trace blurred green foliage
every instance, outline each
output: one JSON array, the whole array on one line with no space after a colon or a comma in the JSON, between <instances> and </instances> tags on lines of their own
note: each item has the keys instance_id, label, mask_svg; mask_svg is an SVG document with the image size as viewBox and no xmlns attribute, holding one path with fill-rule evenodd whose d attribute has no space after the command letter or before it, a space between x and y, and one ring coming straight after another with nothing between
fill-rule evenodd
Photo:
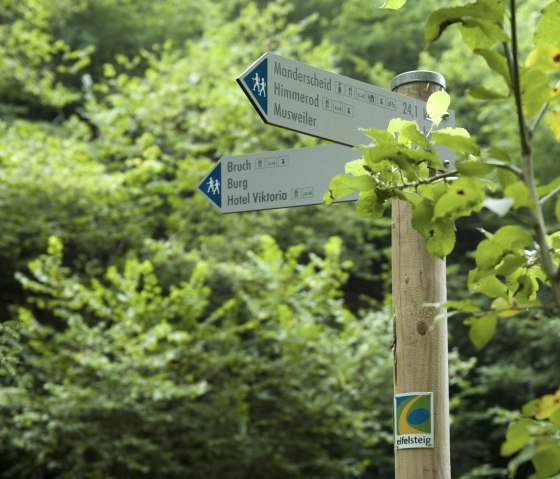
<instances>
[{"instance_id":1,"label":"blurred green foliage","mask_svg":"<svg viewBox=\"0 0 560 479\"><path fill-rule=\"evenodd\" d=\"M475 64L461 68L464 52L451 36L426 51L421 39L426 16L442 2L410 2L399 12L381 10L369 0L291 2L287 1L67 0L5 0L0 7L0 224L0 477L11 478L307 478L376 478L392 476L391 351L388 217L377 220L358 218L350 204L220 216L195 192L197 183L221 155L317 144L318 140L262 125L233 79L266 49L387 88L393 74L425 65L446 74L459 122L480 139L510 149L516 137L509 107L476 103L464 93L478 84L493 86ZM542 324L505 323L500 338L480 353L471 346L465 326L450 319L453 464L455 477L504 478L507 462L499 453L513 410L559 385L557 330ZM449 297L468 295L464 274L479 236L475 222L459 222L457 266L450 267ZM544 177L557 175L557 144L548 136L543 138L538 168ZM527 1L523 18L531 29L538 3ZM499 126L500 138L492 137L490 127ZM527 472L521 465L518 478Z\"/></svg>"},{"instance_id":2,"label":"blurred green foliage","mask_svg":"<svg viewBox=\"0 0 560 479\"><path fill-rule=\"evenodd\" d=\"M373 464L377 470L388 470L389 461L378 451L387 450L390 407L383 404L383 395L390 395L390 358L384 353L391 331L383 312L358 319L344 307L340 286L346 278L348 266L340 263L341 239L333 237L325 246L324 257L313 256L305 267L297 263L303 248L294 246L284 254L270 236L261 237L259 247L239 262L205 261L197 251L184 252L179 245L153 242L144 258L128 257L121 269L111 265L101 278L85 281L63 265L63 245L55 236L49 238L48 253L31 262L29 276L17 275L28 294L28 306L17 309L25 330L17 359L21 371L2 391L0 405L3 415L1 434L3 469L8 477L233 477L351 477ZM156 275L171 248L187 267L182 279L164 289ZM227 278L228 301L217 302L207 280L216 275Z\"/></svg>"}]
</instances>

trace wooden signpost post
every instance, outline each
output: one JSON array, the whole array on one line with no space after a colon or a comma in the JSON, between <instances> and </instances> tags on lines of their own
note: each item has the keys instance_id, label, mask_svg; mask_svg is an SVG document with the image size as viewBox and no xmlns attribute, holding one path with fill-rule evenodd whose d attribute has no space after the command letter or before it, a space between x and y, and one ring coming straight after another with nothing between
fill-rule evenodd
<instances>
[{"instance_id":1,"label":"wooden signpost post","mask_svg":"<svg viewBox=\"0 0 560 479\"><path fill-rule=\"evenodd\" d=\"M413 229L411 221L412 211L409 203L396 199L392 205L392 280L394 339L395 444L395 479L451 479L450 456L447 323L443 310L432 305L446 303L446 262L430 255L426 250L424 238ZM445 82L442 76L431 72L416 71L403 74L394 78L390 87L398 92L425 101L431 93L445 89ZM422 438L430 443L421 442Z\"/></svg>"}]
</instances>

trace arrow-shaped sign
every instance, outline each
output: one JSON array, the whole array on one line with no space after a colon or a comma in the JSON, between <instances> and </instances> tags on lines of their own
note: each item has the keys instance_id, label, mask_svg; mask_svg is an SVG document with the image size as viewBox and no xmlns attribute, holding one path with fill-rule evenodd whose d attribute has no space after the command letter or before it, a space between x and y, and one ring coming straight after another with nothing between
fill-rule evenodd
<instances>
[{"instance_id":1,"label":"arrow-shaped sign","mask_svg":"<svg viewBox=\"0 0 560 479\"><path fill-rule=\"evenodd\" d=\"M432 124L426 119L425 102L302 63L267 52L248 68L237 80L265 123L285 128L350 146L357 146L370 143L371 139L362 134L360 128L386 129L391 119L398 118L409 120L416 120L426 133ZM450 110L449 118L442 122L441 127L454 126L454 114Z\"/></svg>"},{"instance_id":2,"label":"arrow-shaped sign","mask_svg":"<svg viewBox=\"0 0 560 479\"><path fill-rule=\"evenodd\" d=\"M361 151L338 145L326 145L313 147L273 151L243 155L222 157L211 171L197 187L221 213L228 213L321 204L325 193L328 189L330 181L335 175L344 173L345 162L363 157ZM343 201L356 200L357 194L346 197Z\"/></svg>"}]
</instances>

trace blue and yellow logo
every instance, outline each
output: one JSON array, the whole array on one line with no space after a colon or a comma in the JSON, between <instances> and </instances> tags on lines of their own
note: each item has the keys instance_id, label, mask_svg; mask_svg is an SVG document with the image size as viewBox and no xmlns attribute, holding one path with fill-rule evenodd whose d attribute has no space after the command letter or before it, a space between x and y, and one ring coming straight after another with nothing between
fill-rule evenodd
<instances>
[{"instance_id":1,"label":"blue and yellow logo","mask_svg":"<svg viewBox=\"0 0 560 479\"><path fill-rule=\"evenodd\" d=\"M413 393L395 396L395 424L397 436L413 434L432 434L432 397L431 393Z\"/></svg>"}]
</instances>

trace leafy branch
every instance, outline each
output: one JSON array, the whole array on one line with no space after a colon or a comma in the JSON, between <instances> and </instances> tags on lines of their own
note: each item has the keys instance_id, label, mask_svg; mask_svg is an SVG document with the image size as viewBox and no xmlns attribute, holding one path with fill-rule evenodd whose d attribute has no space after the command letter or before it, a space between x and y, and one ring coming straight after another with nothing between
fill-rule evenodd
<instances>
[{"instance_id":1,"label":"leafy branch","mask_svg":"<svg viewBox=\"0 0 560 479\"><path fill-rule=\"evenodd\" d=\"M451 24L458 24L464 40L474 53L483 57L489 68L506 82L515 107L520 143L519 166L510 160L510 155L493 147L485 153L463 128L430 129L427 135L422 134L415 122L395 119L389 124L388 131L368 130L364 132L372 138L372 144L362 148L364 158L347 166L346 174L334 178L325 197L327 203L356 191L360 192L357 208L361 214L380 216L393 198L409 201L413 210L413 226L425 237L427 250L435 256L445 257L453 250L455 243L454 223L460 217L475 214L485 207L504 217L512 209L527 212L534 230L534 237L521 228L505 229L517 238L492 247L496 249L487 259L481 252L477 269L491 269L494 282L470 285L473 289L495 299L499 297L528 308L533 307L542 284L549 285L553 300L546 309L560 310L560 277L558 266L557 240L549 237L542 207L544 202L560 192L560 185L553 182L550 188L537 187L534 168L533 133L549 110L551 96L548 76L540 68L520 65L515 0L510 0L508 13L503 3L490 0L479 0L473 4L437 10L429 17L425 31L427 41L435 41ZM438 125L449 104L449 96L439 91L428 100L427 110L434 127ZM511 247L516 241L540 260L530 281L520 279L526 251ZM455 170L444 171L435 147L445 147L456 155ZM478 89L475 95L498 99L492 92ZM502 29L507 12L509 19L509 32ZM492 48L497 44L503 45L504 56ZM493 259L506 257L505 265ZM541 37L551 38L541 27ZM496 175L500 170L510 175L505 176ZM531 128L527 126L530 118L534 118Z\"/></svg>"},{"instance_id":2,"label":"leafy branch","mask_svg":"<svg viewBox=\"0 0 560 479\"><path fill-rule=\"evenodd\" d=\"M387 132L367 130L373 141L372 145L363 148L363 159L346 168L349 176L333 178L327 198L338 198L356 190L360 192L357 208L363 214L380 215L393 197L408 202L412 208L412 225L426 240L426 248L433 255L442 257L450 253L455 245L454 223L459 217L473 215L485 207L504 217L513 209L516 215L510 215L511 223L485 235L474 252L475 268L469 272L468 285L471 291L482 294L491 300L490 309L481 307L472 299L448 302L446 306L466 315L470 339L477 348L483 348L494 336L499 320L523 314L533 319L541 310L550 316L560 310L560 232L549 233L543 210L544 203L560 193L560 177L538 188L535 176L534 134L546 116L552 132L560 142L560 113L557 108L558 88L551 88L560 57L560 1L552 1L542 11L533 40L535 47L524 63L520 63L519 54L516 1L477 0L472 4L436 10L429 18L425 28L425 39L434 43L450 25L458 25L465 44L485 61L490 70L505 82L509 92L504 95L479 86L470 90L472 97L492 101L512 98L515 111L519 142L518 165L511 161L508 153L492 148L487 156L466 131L460 128L431 129L427 136L422 135L416 125L402 120L392 120ZM502 453L507 456L522 451L509 465L513 476L520 463L531 460L539 479L560 474L560 447L554 438L560 428L560 407L544 415L530 411L518 422L511 424ZM441 172L442 161L435 151L436 146L449 148L457 155L455 171ZM428 99L427 110L435 126L444 111L433 106L444 98L444 93L438 91L438 100ZM532 228L524 229L515 219L518 210L526 215ZM560 223L560 199L556 199L555 220ZM508 32L503 29L506 16L509 20ZM542 294L543 285L549 288L549 294ZM502 44L503 55L494 48Z\"/></svg>"},{"instance_id":3,"label":"leafy branch","mask_svg":"<svg viewBox=\"0 0 560 479\"><path fill-rule=\"evenodd\" d=\"M534 129L529 129L527 125L523 107L519 68L516 11L516 0L510 0L510 21L512 54L506 56L510 71L516 108L523 173L523 178L527 187L531 201L535 205L531 209L537 241L545 270L548 278L556 307L560 309L560 277L558 269L554 262L547 236L547 231L541 204L537 190L535 179L533 151L533 135ZM540 122L540 118L547 109L548 103L543 103L535 120L534 127Z\"/></svg>"}]
</instances>

